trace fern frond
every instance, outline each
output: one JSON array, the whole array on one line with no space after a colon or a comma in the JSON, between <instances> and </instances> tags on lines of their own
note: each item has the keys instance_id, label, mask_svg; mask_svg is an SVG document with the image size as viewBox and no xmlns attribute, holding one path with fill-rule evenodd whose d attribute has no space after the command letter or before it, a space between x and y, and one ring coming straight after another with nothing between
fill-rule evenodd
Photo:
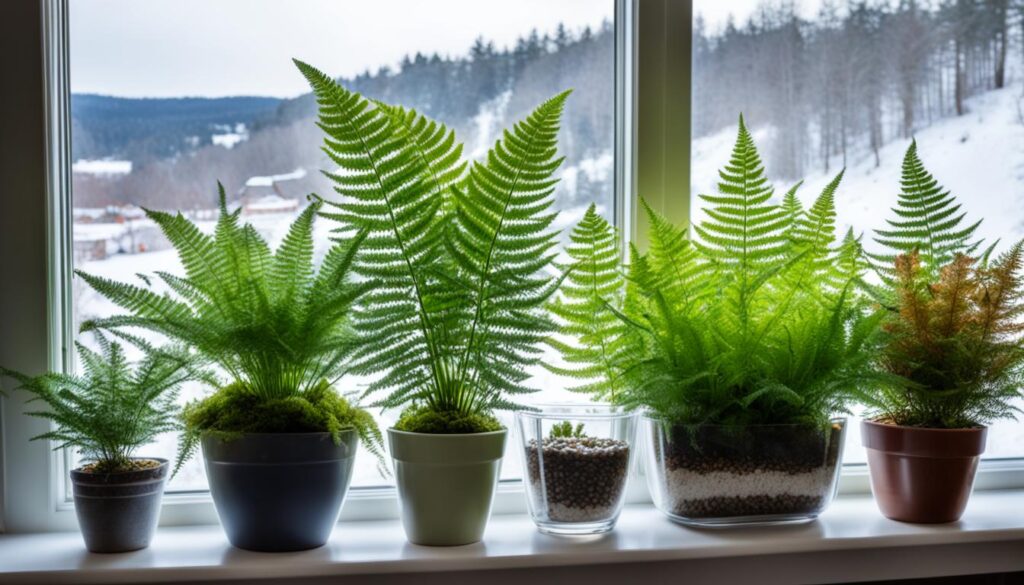
<instances>
[{"instance_id":1,"label":"fern frond","mask_svg":"<svg viewBox=\"0 0 1024 585\"><path fill-rule=\"evenodd\" d=\"M974 239L980 221L967 225L963 224L966 214L951 193L943 188L925 168L918 154L916 139L908 147L902 164L901 191L898 196L897 207L893 208L895 219L888 219L889 229L876 231L875 241L889 251L885 253L869 255L876 270L886 282L891 284L894 277L893 268L897 255L918 252L923 269L932 279L937 278L941 268L949 263L956 254L973 255L982 242Z\"/></svg>"},{"instance_id":2,"label":"fern frond","mask_svg":"<svg viewBox=\"0 0 1024 585\"><path fill-rule=\"evenodd\" d=\"M139 346L144 358L134 364L129 362L122 346L97 334L100 351L95 351L80 343L75 343L84 372L78 376L55 373L32 377L0 367L0 377L9 376L19 383L18 389L31 393L33 401L43 402L47 409L30 411L25 414L49 420L53 425L52 430L36 436L32 440L48 440L55 443L55 449L73 448L100 470L115 471L130 468L130 460L139 448L151 443L162 433L179 430L177 396L182 384L196 378L197 361L183 346L156 348L143 341Z\"/></svg>"},{"instance_id":3,"label":"fern frond","mask_svg":"<svg viewBox=\"0 0 1024 585\"><path fill-rule=\"evenodd\" d=\"M319 124L325 134L324 150L339 169L329 173L339 197L323 215L340 223L339 232L361 231L367 234L353 268L374 285L354 312L353 326L360 345L354 355L353 372L375 376L365 392L386 408L420 403L434 410L472 415L513 404L507 397L527 392L525 368L537 361L538 346L554 327L542 309L558 283L545 272L554 259L555 232L549 228L555 216L550 210L558 165L555 147L559 121L567 93L552 98L504 134L484 161L469 165L462 158L463 149L449 129L415 112L368 99L344 88L314 67L295 61L317 96L320 111Z\"/></svg>"}]
</instances>

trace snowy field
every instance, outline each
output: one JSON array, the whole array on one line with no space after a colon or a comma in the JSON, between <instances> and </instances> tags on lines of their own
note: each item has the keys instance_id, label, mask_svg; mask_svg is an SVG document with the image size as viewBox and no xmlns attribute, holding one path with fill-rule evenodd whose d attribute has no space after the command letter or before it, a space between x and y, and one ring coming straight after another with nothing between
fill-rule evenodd
<instances>
[{"instance_id":1,"label":"snowy field","mask_svg":"<svg viewBox=\"0 0 1024 585\"><path fill-rule=\"evenodd\" d=\"M969 101L970 113L963 117L941 121L917 134L920 156L939 181L961 198L969 218L985 217L979 233L988 240L1014 241L1024 236L1024 127L1018 115L1020 88L991 92ZM866 235L865 242L870 246L870 230L881 226L896 198L901 161L908 142L896 141L881 150L881 166L875 167L872 155L851 162L836 200L840 219ZM130 255L120 254L78 266L89 273L124 280L135 274L158 271L181 272L181 266L172 250ZM612 163L611 154L601 154L562 170L564 182L558 200L569 202L555 226L567 232L582 215L588 203L575 200L576 179L586 174L590 181L602 181L610 177ZM694 193L714 193L718 169L727 161L734 137L733 129L694 142L693 183ZM999 422L991 430L987 457L1024 456L1024 423ZM586 398L564 390L570 383L536 367L533 384L542 391L529 398L535 403L578 402ZM76 306L79 319L112 314L116 308L92 291L76 284ZM248 218L275 247L279 243L295 214L255 215ZM197 457L171 482L171 490L198 490L207 488L201 462ZM358 459L353 485L366 486L380 485L386 481L377 474L373 459L363 452ZM799 193L806 207L832 177L817 173L808 177ZM856 423L850 425L847 441L846 462L864 462ZM148 454L172 458L175 450L175 437L165 436ZM321 220L316 225L317 255L322 256L328 244L329 222ZM511 451L504 461L503 477L519 477L519 457ZM348 377L338 386L342 392L360 392L366 382ZM393 423L397 413L389 411L378 416L382 429ZM205 390L189 386L181 397L186 400L202 396ZM487 134L494 121L479 118L480 134ZM755 139L770 140L770 132L755 128ZM776 191L781 194L789 185L779 181ZM212 231L213 222L204 222L200 227ZM506 425L512 428L510 417L506 417Z\"/></svg>"}]
</instances>

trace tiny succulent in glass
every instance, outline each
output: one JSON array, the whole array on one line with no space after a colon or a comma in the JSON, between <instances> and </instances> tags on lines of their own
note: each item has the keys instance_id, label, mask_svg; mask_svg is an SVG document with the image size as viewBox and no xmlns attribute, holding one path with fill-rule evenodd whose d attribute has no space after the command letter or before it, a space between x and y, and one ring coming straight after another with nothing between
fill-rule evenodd
<instances>
[{"instance_id":1,"label":"tiny succulent in glass","mask_svg":"<svg viewBox=\"0 0 1024 585\"><path fill-rule=\"evenodd\" d=\"M176 469L195 452L204 433L213 432L227 437L250 433L330 433L339 444L342 430L355 430L370 452L382 457L382 436L370 414L354 406L332 386L347 370L347 358L355 348L349 320L352 304L371 287L368 282L354 283L349 276L353 258L366 233L359 233L331 247L317 270L313 264L313 223L321 204L314 200L297 217L275 253L252 225L240 223L241 207L229 212L224 189L219 187L220 213L213 234L206 234L182 214L145 210L175 248L186 272L181 276L160 272L155 275L169 292L159 293L148 276L141 276L142 285L123 283L77 271L88 284L129 313L83 323L83 330L146 329L192 347L199 356L228 374L230 381L210 380L218 390L210 397L187 404L183 414L184 426Z\"/></svg>"},{"instance_id":2,"label":"tiny succulent in glass","mask_svg":"<svg viewBox=\"0 0 1024 585\"><path fill-rule=\"evenodd\" d=\"M326 153L340 169L329 174L341 199L328 202L322 215L338 222L337 234L366 233L366 238L353 269L374 285L360 301L353 323L359 342L353 356L353 373L374 376L366 392L385 408L406 407L395 428L402 431L447 434L497 431L502 428L492 411L515 408L514 397L536 391L527 384L528 368L538 360L541 344L554 327L543 306L559 283L547 270L554 258L558 232L550 227L558 214L552 210L556 171L562 162L555 144L568 91L552 98L504 133L482 160L468 162L452 130L414 111L370 100L348 90L312 66L296 62L318 97Z\"/></svg>"},{"instance_id":3,"label":"tiny succulent in glass","mask_svg":"<svg viewBox=\"0 0 1024 585\"><path fill-rule=\"evenodd\" d=\"M735 458L724 452L689 471L701 475L726 472L741 488L732 496L707 496L699 515L680 514L675 502L661 507L675 519L700 523L706 521L814 518L823 506L788 505L780 486L753 489L750 484L759 471L817 474L825 484L812 489L817 495L834 489L839 453L834 414L845 412L855 397L881 375L872 366L883 313L870 307L856 291L867 265L859 241L851 232L837 242L835 197L843 174L839 173L806 210L797 196L799 183L787 191L777 205L752 137L741 116L737 139L728 164L722 169L718 194L702 195L704 219L692 226L693 236L645 204L650 248L644 252L630 244L628 265L623 266L616 231L591 208L573 231L569 253L574 265L560 296L550 307L562 325L562 337L553 340L566 361L552 370L581 380L576 389L630 408L641 408L655 424L644 433L652 453L666 445L683 450L703 436L702 429L725 427L742 436L756 436L762 426L791 425L810 438L804 444L815 445L810 468L775 470L767 460L761 467L735 468ZM649 480L679 482L675 489L653 485L651 490L687 500L704 500L692 478L648 470ZM694 459L664 453L653 460L662 465L684 468Z\"/></svg>"},{"instance_id":4,"label":"tiny succulent in glass","mask_svg":"<svg viewBox=\"0 0 1024 585\"><path fill-rule=\"evenodd\" d=\"M50 421L54 427L33 439L52 441L55 449L76 449L84 460L83 471L99 473L117 473L159 465L158 461L135 457L136 452L164 433L179 430L177 395L183 383L205 376L196 366L196 358L181 346L157 348L138 338L129 338L144 356L135 363L129 362L125 346L102 335L96 335L99 352L78 341L76 347L81 365L80 374L52 372L31 376L0 367L0 376L10 377L18 383L17 388L32 394L29 403L40 402L47 408L26 413Z\"/></svg>"}]
</instances>

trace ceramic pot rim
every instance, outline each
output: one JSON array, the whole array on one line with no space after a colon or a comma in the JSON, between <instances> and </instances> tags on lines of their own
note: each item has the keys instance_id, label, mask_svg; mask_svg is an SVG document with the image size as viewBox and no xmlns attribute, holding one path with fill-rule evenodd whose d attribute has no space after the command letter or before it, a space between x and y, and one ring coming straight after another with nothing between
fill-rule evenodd
<instances>
[{"instance_id":1,"label":"ceramic pot rim","mask_svg":"<svg viewBox=\"0 0 1024 585\"><path fill-rule=\"evenodd\" d=\"M987 436L987 427L979 427L967 429L936 429L895 425L873 421L863 420L861 424L862 432L862 443L867 449L904 456L939 458L967 458L978 457L984 452Z\"/></svg>"},{"instance_id":2,"label":"ceramic pot rim","mask_svg":"<svg viewBox=\"0 0 1024 585\"><path fill-rule=\"evenodd\" d=\"M396 435L403 436L419 436L435 438L442 440L442 438L449 438L454 439L472 437L483 437L494 436L507 433L509 429L503 429L496 431L490 431L478 433L425 433L399 430L392 427L388 427L387 431Z\"/></svg>"}]
</instances>

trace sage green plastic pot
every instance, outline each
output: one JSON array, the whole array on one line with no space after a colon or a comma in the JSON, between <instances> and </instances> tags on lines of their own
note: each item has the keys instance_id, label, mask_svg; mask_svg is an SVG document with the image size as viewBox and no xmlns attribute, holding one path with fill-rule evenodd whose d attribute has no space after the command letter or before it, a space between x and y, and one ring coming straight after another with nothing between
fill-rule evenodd
<instances>
[{"instance_id":1,"label":"sage green plastic pot","mask_svg":"<svg viewBox=\"0 0 1024 585\"><path fill-rule=\"evenodd\" d=\"M388 433L400 503L403 524L408 540L415 544L434 546L450 546L474 543L481 539L489 517L507 435L507 430L486 433L445 435L405 432L389 428Z\"/></svg>"}]
</instances>

